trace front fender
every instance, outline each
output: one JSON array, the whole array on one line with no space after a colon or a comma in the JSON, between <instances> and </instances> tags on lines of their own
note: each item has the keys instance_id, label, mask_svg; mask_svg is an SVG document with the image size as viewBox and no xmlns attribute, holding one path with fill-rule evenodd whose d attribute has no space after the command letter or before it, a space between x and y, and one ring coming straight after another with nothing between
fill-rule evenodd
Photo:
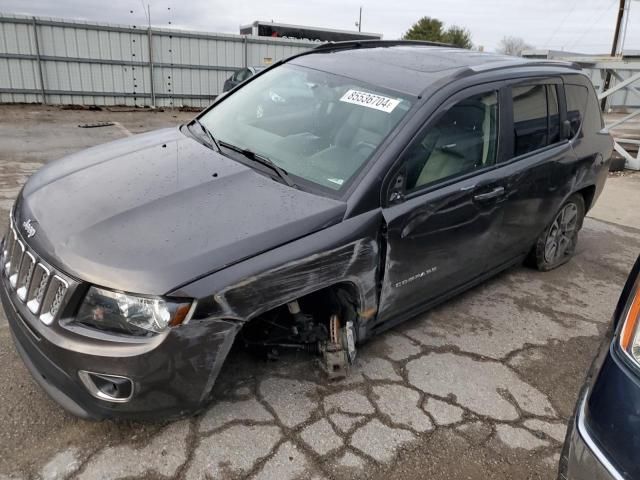
<instances>
[{"instance_id":1,"label":"front fender","mask_svg":"<svg viewBox=\"0 0 640 480\"><path fill-rule=\"evenodd\" d=\"M230 319L245 322L265 312L328 286L343 283L353 284L358 292L359 322L359 338L366 334L366 327L377 311L378 299L377 289L380 260L380 245L379 235L382 217L379 209L346 220L340 223L209 275L170 293L169 296L185 296L198 299L198 304L193 319Z\"/></svg>"}]
</instances>

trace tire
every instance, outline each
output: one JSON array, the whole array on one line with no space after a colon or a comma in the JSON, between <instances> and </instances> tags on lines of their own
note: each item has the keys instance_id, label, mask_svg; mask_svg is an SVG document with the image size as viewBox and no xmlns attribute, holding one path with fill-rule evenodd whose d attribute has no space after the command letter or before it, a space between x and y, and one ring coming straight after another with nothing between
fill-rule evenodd
<instances>
[{"instance_id":1,"label":"tire","mask_svg":"<svg viewBox=\"0 0 640 480\"><path fill-rule=\"evenodd\" d=\"M541 271L549 271L567 262L574 254L578 238L578 232L582 226L585 213L585 206L583 197L579 194L573 194L560 208L549 224L538 238L527 260L528 264Z\"/></svg>"}]
</instances>

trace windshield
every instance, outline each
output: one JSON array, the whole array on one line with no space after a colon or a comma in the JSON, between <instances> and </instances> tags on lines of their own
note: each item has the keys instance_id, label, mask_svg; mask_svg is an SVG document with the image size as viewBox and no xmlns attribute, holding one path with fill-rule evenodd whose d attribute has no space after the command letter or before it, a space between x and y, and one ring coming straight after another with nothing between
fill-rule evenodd
<instances>
[{"instance_id":1,"label":"windshield","mask_svg":"<svg viewBox=\"0 0 640 480\"><path fill-rule=\"evenodd\" d=\"M370 85L351 79L315 70L291 65L284 65L265 73L237 91L203 115L200 120L219 142L247 149L267 158L291 175L333 190L340 190L368 160L379 145L410 108L409 101L396 93L377 91Z\"/></svg>"}]
</instances>

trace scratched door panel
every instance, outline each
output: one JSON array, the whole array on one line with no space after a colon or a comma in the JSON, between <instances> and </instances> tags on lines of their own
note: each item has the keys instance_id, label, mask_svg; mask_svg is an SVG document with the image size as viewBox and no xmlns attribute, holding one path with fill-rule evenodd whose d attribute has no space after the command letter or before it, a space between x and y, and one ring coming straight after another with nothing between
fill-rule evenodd
<instances>
[{"instance_id":1,"label":"scratched door panel","mask_svg":"<svg viewBox=\"0 0 640 480\"><path fill-rule=\"evenodd\" d=\"M480 193L490 192L503 181L499 171L493 170L443 187L387 208L383 212L386 223L386 257L378 321L383 322L403 313L422 303L426 303L482 274L492 264L493 246L501 221L501 199L479 202L473 199Z\"/></svg>"}]
</instances>

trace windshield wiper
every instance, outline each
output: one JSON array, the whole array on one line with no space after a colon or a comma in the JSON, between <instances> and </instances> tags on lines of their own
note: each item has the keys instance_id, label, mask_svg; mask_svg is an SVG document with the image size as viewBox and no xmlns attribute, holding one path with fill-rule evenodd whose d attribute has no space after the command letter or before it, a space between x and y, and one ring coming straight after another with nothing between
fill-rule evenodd
<instances>
[{"instance_id":1,"label":"windshield wiper","mask_svg":"<svg viewBox=\"0 0 640 480\"><path fill-rule=\"evenodd\" d=\"M291 179L286 171L274 163L272 160L249 149L237 146L224 141L219 141L220 145L235 151L241 154L247 158L269 168L274 171L285 184L291 187L297 188L297 186Z\"/></svg>"},{"instance_id":2,"label":"windshield wiper","mask_svg":"<svg viewBox=\"0 0 640 480\"><path fill-rule=\"evenodd\" d=\"M205 134L205 135L208 139L215 147L220 154L221 150L219 145L217 141L209 130L200 122L198 118L196 118L188 125L196 125L200 128L201 132Z\"/></svg>"}]
</instances>

